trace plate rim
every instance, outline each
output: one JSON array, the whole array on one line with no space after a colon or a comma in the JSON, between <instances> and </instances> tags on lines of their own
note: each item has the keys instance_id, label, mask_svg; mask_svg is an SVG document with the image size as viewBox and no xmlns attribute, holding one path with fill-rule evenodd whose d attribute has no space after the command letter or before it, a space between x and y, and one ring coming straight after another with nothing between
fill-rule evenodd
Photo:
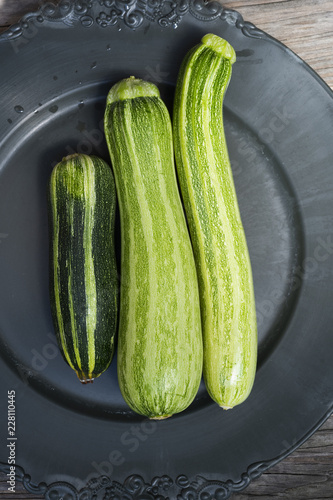
<instances>
[{"instance_id":1,"label":"plate rim","mask_svg":"<svg viewBox=\"0 0 333 500\"><path fill-rule=\"evenodd\" d=\"M260 29L250 22L244 20L242 15L236 10L224 8L222 4L216 1L212 1L207 4L204 0L182 0L173 4L172 10L163 16L157 16L153 19L148 7L149 0L63 0L57 5L50 2L42 6L36 11L25 14L18 23L11 26L0 34L0 50L2 43L14 43L22 37L29 28L29 23L34 22L46 25L51 29L56 27L59 23L71 28L79 25L88 28L94 24L99 24L101 28L108 28L120 22L132 30L140 28L145 21L156 22L163 27L170 27L177 28L184 16L189 14L202 21L210 21L219 18L242 32L245 37L266 40L278 46L291 55L296 61L301 62L304 68L323 88L332 99L333 91L318 73L298 55L283 43ZM133 474L126 478L122 485L111 478L102 475L93 483L78 491L72 484L62 481L52 483L48 485L44 482L34 483L30 475L26 473L22 467L16 464L16 479L21 482L29 493L43 495L47 498L55 491L72 494L76 498L81 498L83 494L91 495L96 486L103 488L119 487L130 498L138 498L137 491L133 492L131 488L134 482L142 495L149 495L160 500L164 500L164 496L159 496L160 490L166 491L172 486L177 486L181 498L186 498L185 494L192 493L198 495L204 491L213 494L219 492L219 498L228 499L232 493L244 490L252 480L259 478L262 474L288 456L310 438L333 413L333 402L331 407L304 436L278 456L268 460L252 463L241 476L240 481L212 479L208 479L198 474L195 478L189 478L183 474L174 479L167 475L146 480L138 474ZM93 17L93 11L96 6L109 8L116 3L120 13L114 22L103 17ZM9 464L0 462L0 471L7 474L9 470ZM167 0L158 0L159 7L163 7L167 4ZM62 6L69 7L61 11Z\"/></svg>"}]
</instances>

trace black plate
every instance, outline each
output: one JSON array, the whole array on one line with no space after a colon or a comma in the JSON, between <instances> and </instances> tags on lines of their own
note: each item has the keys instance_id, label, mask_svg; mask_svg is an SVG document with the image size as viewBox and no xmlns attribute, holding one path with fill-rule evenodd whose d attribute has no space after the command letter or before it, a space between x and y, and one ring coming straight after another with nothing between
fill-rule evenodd
<instances>
[{"instance_id":1,"label":"black plate","mask_svg":"<svg viewBox=\"0 0 333 500\"><path fill-rule=\"evenodd\" d=\"M321 79L286 47L243 20L239 14L216 3L205 4L198 0L175 3L162 0L94 0L90 1L61 1L59 8L48 4L0 36L1 81L0 152L0 324L2 395L2 422L7 420L7 390L16 390L16 474L29 491L45 494L45 499L176 498L222 499L239 490L305 440L331 414L333 397L333 338L331 332L333 321L333 189L332 92ZM210 400L202 383L194 403L184 412L164 422L149 422L130 411L121 397L116 378L116 362L92 385L82 386L61 357L55 343L48 301L48 243L46 201L46 184L53 165L65 155L75 151L97 154L108 160L102 124L106 94L111 85L124 76L134 75L157 83L166 102L171 107L177 74L183 55L209 31L225 37L237 50L237 59L225 102L226 132L239 201L253 267L259 331L259 363L254 389L246 402L226 413ZM1 446L1 471L8 472L8 448ZM9 437L5 424L1 426L1 443Z\"/></svg>"}]
</instances>

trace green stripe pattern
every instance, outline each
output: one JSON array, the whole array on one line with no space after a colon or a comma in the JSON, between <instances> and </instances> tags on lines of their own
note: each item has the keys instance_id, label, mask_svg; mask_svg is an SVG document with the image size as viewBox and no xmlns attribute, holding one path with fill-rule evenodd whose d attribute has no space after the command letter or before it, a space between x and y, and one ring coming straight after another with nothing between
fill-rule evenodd
<instances>
[{"instance_id":1,"label":"green stripe pattern","mask_svg":"<svg viewBox=\"0 0 333 500\"><path fill-rule=\"evenodd\" d=\"M118 83L109 92L105 117L105 130L115 177L120 210L121 228L121 274L118 353L118 380L123 397L133 410L150 418L162 419L187 408L196 395L201 379L203 358L199 295L195 264L189 235L177 185L173 154L172 130L170 117L155 85L131 77Z\"/></svg>"},{"instance_id":2,"label":"green stripe pattern","mask_svg":"<svg viewBox=\"0 0 333 500\"><path fill-rule=\"evenodd\" d=\"M199 283L204 349L204 378L209 395L222 407L228 409L244 401L251 391L255 376L257 353L257 333L254 295L251 266L234 185L224 132L222 109L224 95L230 80L235 53L230 44L216 35L209 34L186 55L179 73L175 95L173 120L176 166L194 251Z\"/></svg>"},{"instance_id":3,"label":"green stripe pattern","mask_svg":"<svg viewBox=\"0 0 333 500\"><path fill-rule=\"evenodd\" d=\"M114 233L116 202L115 185L111 168L99 157L76 154L65 158L55 166L52 172L49 185L50 266L50 300L53 319L58 342L64 359L77 374L82 383L86 383L92 381L108 368L114 354L114 342L117 323L118 295L118 281L114 243Z\"/></svg>"}]
</instances>

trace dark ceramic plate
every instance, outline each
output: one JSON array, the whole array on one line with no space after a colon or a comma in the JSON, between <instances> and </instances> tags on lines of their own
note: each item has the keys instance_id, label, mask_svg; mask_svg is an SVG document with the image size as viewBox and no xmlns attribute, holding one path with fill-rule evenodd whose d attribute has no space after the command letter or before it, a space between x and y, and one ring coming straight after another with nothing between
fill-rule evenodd
<instances>
[{"instance_id":1,"label":"dark ceramic plate","mask_svg":"<svg viewBox=\"0 0 333 500\"><path fill-rule=\"evenodd\" d=\"M221 500L245 486L309 437L331 412L333 397L333 308L333 189L332 92L307 65L288 49L242 19L240 15L215 3L205 5L199 0L184 0L178 3L161 0L62 1L58 8L48 4L0 36L1 81L0 152L0 337L1 347L0 370L2 381L1 470L9 473L7 439L7 391L16 391L16 480L23 480L28 491L44 494L47 499L212 499ZM228 39L238 53L225 103L226 132L238 196L253 267L259 331L259 364L253 392L245 403L226 413L210 400L202 383L194 403L184 412L162 422L149 422L130 411L120 395L116 375L116 362L92 385L82 386L56 348L48 301L48 242L46 200L46 185L53 165L65 155L75 151L97 154L109 160L101 126L107 89L120 78L133 75L154 81L170 107L177 74L183 55L209 31Z\"/></svg>"}]
</instances>

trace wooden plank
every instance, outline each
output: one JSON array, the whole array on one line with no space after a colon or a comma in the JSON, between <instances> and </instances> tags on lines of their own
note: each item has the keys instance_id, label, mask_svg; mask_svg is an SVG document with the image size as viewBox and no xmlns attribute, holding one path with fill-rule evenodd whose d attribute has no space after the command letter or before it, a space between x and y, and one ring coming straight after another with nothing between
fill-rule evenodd
<instances>
[{"instance_id":1,"label":"wooden plank","mask_svg":"<svg viewBox=\"0 0 333 500\"><path fill-rule=\"evenodd\" d=\"M42 0L8 0L2 0L0 3L0 26L7 26L16 23L23 15L29 12L36 11L40 6L43 3Z\"/></svg>"},{"instance_id":2,"label":"wooden plank","mask_svg":"<svg viewBox=\"0 0 333 500\"><path fill-rule=\"evenodd\" d=\"M232 500L270 500L273 498L281 498L293 500L320 500L333 499L333 450L332 446L333 432L333 415L327 421L313 436L291 455L273 467L259 478L251 483L245 491L232 495Z\"/></svg>"},{"instance_id":3,"label":"wooden plank","mask_svg":"<svg viewBox=\"0 0 333 500\"><path fill-rule=\"evenodd\" d=\"M226 7L238 10L246 20L250 21L254 24L282 42L297 54L319 74L333 90L333 2L329 0L299 0L271 1L263 0L243 1L221 0L222 4Z\"/></svg>"},{"instance_id":4,"label":"wooden plank","mask_svg":"<svg viewBox=\"0 0 333 500\"><path fill-rule=\"evenodd\" d=\"M225 7L238 10L246 20L253 22L257 26L284 43L315 69L324 80L333 88L333 1L326 0L220 0ZM249 485L245 491L232 496L232 500L270 500L277 498L304 500L320 500L333 498L333 415L304 445ZM15 23L26 13L37 9L44 0L0 0L0 28ZM37 500L43 497L28 494L20 482L16 482L16 493L9 493L7 489L7 477L0 473L0 499L20 500L24 499ZM53 0L54 4L60 0Z\"/></svg>"},{"instance_id":5,"label":"wooden plank","mask_svg":"<svg viewBox=\"0 0 333 500\"><path fill-rule=\"evenodd\" d=\"M221 0L221 2L225 7L239 10L239 8L250 7L256 7L261 6L267 4L271 4L292 2L295 0L237 0L239 1L231 0Z\"/></svg>"}]
</instances>

